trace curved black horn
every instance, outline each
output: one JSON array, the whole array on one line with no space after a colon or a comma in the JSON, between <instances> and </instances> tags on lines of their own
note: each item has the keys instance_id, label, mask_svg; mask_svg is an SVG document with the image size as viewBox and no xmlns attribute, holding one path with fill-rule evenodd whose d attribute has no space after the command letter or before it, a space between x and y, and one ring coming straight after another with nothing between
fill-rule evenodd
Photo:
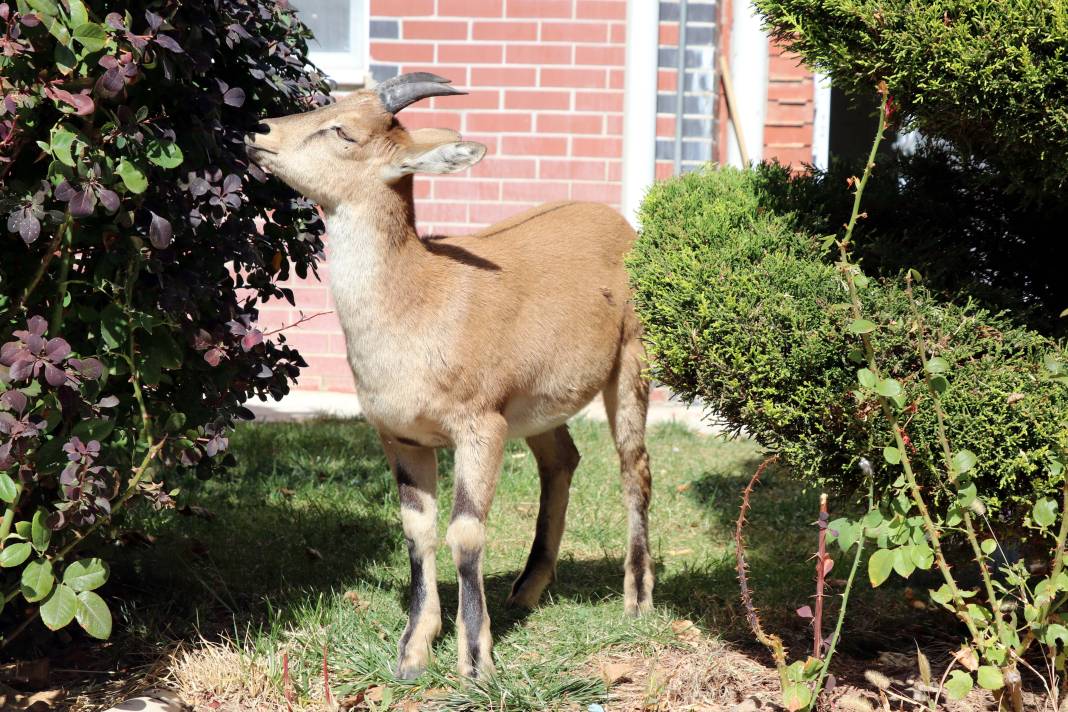
<instances>
[{"instance_id":1,"label":"curved black horn","mask_svg":"<svg viewBox=\"0 0 1068 712\"><path fill-rule=\"evenodd\" d=\"M419 100L433 96L456 95L462 95L467 93L448 85L451 80L426 72L417 72L401 75L388 79L376 86L375 90L385 109L391 114L395 114L409 105Z\"/></svg>"}]
</instances>

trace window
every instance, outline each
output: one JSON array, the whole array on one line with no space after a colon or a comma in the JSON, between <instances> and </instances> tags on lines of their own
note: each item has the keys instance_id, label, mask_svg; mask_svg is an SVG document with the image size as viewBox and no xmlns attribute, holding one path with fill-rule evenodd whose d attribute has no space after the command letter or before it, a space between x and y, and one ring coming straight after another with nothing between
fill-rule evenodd
<instances>
[{"instance_id":1,"label":"window","mask_svg":"<svg viewBox=\"0 0 1068 712\"><path fill-rule=\"evenodd\" d=\"M366 83L368 62L368 15L367 0L297 0L293 3L304 23L313 31L315 38L309 42L310 59L340 85L361 85Z\"/></svg>"}]
</instances>

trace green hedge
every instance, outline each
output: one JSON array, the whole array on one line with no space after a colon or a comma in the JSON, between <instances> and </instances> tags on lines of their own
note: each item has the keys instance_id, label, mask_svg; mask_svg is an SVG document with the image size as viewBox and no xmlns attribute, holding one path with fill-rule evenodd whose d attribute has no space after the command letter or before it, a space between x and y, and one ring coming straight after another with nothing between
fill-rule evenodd
<instances>
[{"instance_id":1,"label":"green hedge","mask_svg":"<svg viewBox=\"0 0 1068 712\"><path fill-rule=\"evenodd\" d=\"M1063 190L1068 180L1068 6L1064 0L932 0L924 3L907 0L755 0L774 36L814 67L828 74L836 86L870 97L877 82L885 80L896 103L925 135L950 141L962 155L986 160L1013 177L1016 188L1032 194Z\"/></svg>"},{"instance_id":2,"label":"green hedge","mask_svg":"<svg viewBox=\"0 0 1068 712\"><path fill-rule=\"evenodd\" d=\"M859 400L854 393L858 365L849 356L859 342L843 331L848 318L839 305L846 299L832 263L825 259L817 238L797 229L797 216L776 214L765 207L782 196L770 191L767 173L712 169L655 185L641 209L641 235L628 261L656 377L687 398L699 398L732 428L745 430L771 450L778 452L799 477L832 489L846 488L855 481L858 457L882 462L871 454L891 442L873 400ZM1048 338L970 303L961 305L939 301L921 288L918 292L924 319L939 336L937 352L955 366L944 398L955 448L968 448L980 455L979 486L989 505L1012 517L1011 505L1054 490L1046 465L1058 442L1065 442L1068 390L1049 383L1043 359L1065 359L1065 350ZM901 323L909 305L898 282L874 280L864 292L868 313L884 326L874 337L885 371L901 379L910 402L925 401L917 356ZM908 425L920 474L930 480L936 451L933 413L921 405Z\"/></svg>"}]
</instances>

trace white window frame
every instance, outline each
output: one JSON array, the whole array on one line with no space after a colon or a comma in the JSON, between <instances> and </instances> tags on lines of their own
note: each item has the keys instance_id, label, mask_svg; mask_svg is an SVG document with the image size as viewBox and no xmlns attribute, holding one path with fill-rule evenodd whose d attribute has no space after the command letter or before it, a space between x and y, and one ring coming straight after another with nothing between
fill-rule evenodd
<instances>
[{"instance_id":1,"label":"white window frame","mask_svg":"<svg viewBox=\"0 0 1068 712\"><path fill-rule=\"evenodd\" d=\"M368 0L350 0L350 24L349 31L350 43L357 37L360 49L346 52L335 52L316 50L314 40L309 42L309 59L341 87L357 87L367 85L369 76L370 42L370 9ZM298 8L299 14L299 3L294 3Z\"/></svg>"}]
</instances>

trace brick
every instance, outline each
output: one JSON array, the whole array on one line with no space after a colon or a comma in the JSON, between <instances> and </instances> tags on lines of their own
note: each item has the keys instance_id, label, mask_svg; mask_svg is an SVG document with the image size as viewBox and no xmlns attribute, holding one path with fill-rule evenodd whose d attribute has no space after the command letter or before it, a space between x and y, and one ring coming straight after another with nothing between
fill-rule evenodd
<instances>
[{"instance_id":1,"label":"brick","mask_svg":"<svg viewBox=\"0 0 1068 712\"><path fill-rule=\"evenodd\" d=\"M610 27L610 42L617 44L625 44L626 40L626 25L622 23L613 23Z\"/></svg>"},{"instance_id":2,"label":"brick","mask_svg":"<svg viewBox=\"0 0 1068 712\"><path fill-rule=\"evenodd\" d=\"M548 87L601 88L605 88L607 78L605 70L600 69L542 68L541 73L541 85Z\"/></svg>"},{"instance_id":3,"label":"brick","mask_svg":"<svg viewBox=\"0 0 1068 712\"><path fill-rule=\"evenodd\" d=\"M467 21L420 20L404 20L402 30L404 39L441 39L464 40L468 39L469 30Z\"/></svg>"},{"instance_id":4,"label":"brick","mask_svg":"<svg viewBox=\"0 0 1068 712\"><path fill-rule=\"evenodd\" d=\"M471 208L471 222L484 225L492 224L504 220L532 207L536 204L532 202L523 204L481 203L472 203Z\"/></svg>"},{"instance_id":5,"label":"brick","mask_svg":"<svg viewBox=\"0 0 1068 712\"><path fill-rule=\"evenodd\" d=\"M677 22L661 22L659 28L659 32L658 45L678 46L679 34L679 26Z\"/></svg>"},{"instance_id":6,"label":"brick","mask_svg":"<svg viewBox=\"0 0 1068 712\"><path fill-rule=\"evenodd\" d=\"M618 203L621 197L621 186L617 183L594 183L576 182L571 185L571 197L575 200L589 201L603 203Z\"/></svg>"},{"instance_id":7,"label":"brick","mask_svg":"<svg viewBox=\"0 0 1068 712\"><path fill-rule=\"evenodd\" d=\"M421 202L417 209L417 215L420 221L448 222L449 221L461 223L467 221L467 204L462 202L441 202L434 200Z\"/></svg>"},{"instance_id":8,"label":"brick","mask_svg":"<svg viewBox=\"0 0 1068 712\"><path fill-rule=\"evenodd\" d=\"M468 93L464 95L453 95L431 98L429 106L436 110L452 110L456 111L472 109L500 109L500 91L493 89L485 90L467 89ZM442 68L447 73L451 73L451 68Z\"/></svg>"},{"instance_id":9,"label":"brick","mask_svg":"<svg viewBox=\"0 0 1068 712\"><path fill-rule=\"evenodd\" d=\"M625 20L626 14L626 0L577 0L576 17L582 19Z\"/></svg>"},{"instance_id":10,"label":"brick","mask_svg":"<svg viewBox=\"0 0 1068 712\"><path fill-rule=\"evenodd\" d=\"M351 379L351 370L343 354L335 355L309 355L306 357L309 367L305 372L313 374L319 377L332 376L340 378L347 376Z\"/></svg>"},{"instance_id":11,"label":"brick","mask_svg":"<svg viewBox=\"0 0 1068 712\"><path fill-rule=\"evenodd\" d=\"M669 161L657 161L655 165L655 176L656 180L665 180L671 178L674 174L674 169L673 162Z\"/></svg>"},{"instance_id":12,"label":"brick","mask_svg":"<svg viewBox=\"0 0 1068 712\"><path fill-rule=\"evenodd\" d=\"M603 132L604 121L602 115L578 114L567 113L569 114L538 114L536 122L537 132L542 133L589 134L599 134Z\"/></svg>"},{"instance_id":13,"label":"brick","mask_svg":"<svg viewBox=\"0 0 1068 712\"><path fill-rule=\"evenodd\" d=\"M404 17L416 15L433 15L435 11L434 0L371 0L370 15L374 17L384 16L389 17Z\"/></svg>"},{"instance_id":14,"label":"brick","mask_svg":"<svg viewBox=\"0 0 1068 712\"><path fill-rule=\"evenodd\" d=\"M520 44L508 44L506 54L508 64L532 64L538 66L556 64L571 64L573 49L570 45Z\"/></svg>"},{"instance_id":15,"label":"brick","mask_svg":"<svg viewBox=\"0 0 1068 712\"><path fill-rule=\"evenodd\" d=\"M370 55L373 61L386 62L406 62L410 61L421 62L434 62L434 45L408 42L378 42L372 41L370 47Z\"/></svg>"},{"instance_id":16,"label":"brick","mask_svg":"<svg viewBox=\"0 0 1068 712\"><path fill-rule=\"evenodd\" d=\"M505 107L509 109L569 109L571 104L571 93L564 91L545 91L541 90L527 91L514 91L510 90L505 93Z\"/></svg>"},{"instance_id":17,"label":"brick","mask_svg":"<svg viewBox=\"0 0 1068 712\"><path fill-rule=\"evenodd\" d=\"M609 88L616 89L623 89L624 85L624 71L621 69L613 69L609 71Z\"/></svg>"},{"instance_id":18,"label":"brick","mask_svg":"<svg viewBox=\"0 0 1068 712\"><path fill-rule=\"evenodd\" d=\"M768 86L768 100L811 100L813 97L813 88L811 82L785 81L769 81Z\"/></svg>"},{"instance_id":19,"label":"brick","mask_svg":"<svg viewBox=\"0 0 1068 712\"><path fill-rule=\"evenodd\" d=\"M766 122L770 124L809 122L813 121L813 113L814 109L812 105L807 103L793 104L785 104L776 101L768 103L767 107Z\"/></svg>"},{"instance_id":20,"label":"brick","mask_svg":"<svg viewBox=\"0 0 1068 712\"><path fill-rule=\"evenodd\" d=\"M655 135L659 138L670 138L674 136L675 132L675 116L671 115L667 116L663 115L658 115L656 121L656 128Z\"/></svg>"},{"instance_id":21,"label":"brick","mask_svg":"<svg viewBox=\"0 0 1068 712\"><path fill-rule=\"evenodd\" d=\"M471 69L471 83L476 86L515 86L530 87L536 85L537 72L536 68L512 67L477 67Z\"/></svg>"},{"instance_id":22,"label":"brick","mask_svg":"<svg viewBox=\"0 0 1068 712\"><path fill-rule=\"evenodd\" d=\"M500 132L529 132L531 128L531 117L529 113L484 112L466 114L465 126L466 130L475 131Z\"/></svg>"},{"instance_id":23,"label":"brick","mask_svg":"<svg viewBox=\"0 0 1068 712\"><path fill-rule=\"evenodd\" d=\"M579 91L575 93L575 111L621 112L623 108L623 93L614 91L610 92Z\"/></svg>"},{"instance_id":24,"label":"brick","mask_svg":"<svg viewBox=\"0 0 1068 712\"><path fill-rule=\"evenodd\" d=\"M291 346L298 349L305 358L311 355L332 355L329 334L323 334L311 333L300 327L286 330L287 343Z\"/></svg>"},{"instance_id":25,"label":"brick","mask_svg":"<svg viewBox=\"0 0 1068 712\"><path fill-rule=\"evenodd\" d=\"M812 150L810 146L789 148L781 147L766 147L764 153L765 160L777 159L785 165L793 165L799 167L804 163L811 163L813 159Z\"/></svg>"},{"instance_id":26,"label":"brick","mask_svg":"<svg viewBox=\"0 0 1068 712\"><path fill-rule=\"evenodd\" d=\"M488 134L470 133L464 135L464 140L481 143L487 147L487 155L494 155L499 154L499 146L500 136L496 134Z\"/></svg>"},{"instance_id":27,"label":"brick","mask_svg":"<svg viewBox=\"0 0 1068 712\"><path fill-rule=\"evenodd\" d=\"M534 178L536 174L536 160L525 158L503 158L494 156L485 158L473 167L470 174L472 178Z\"/></svg>"},{"instance_id":28,"label":"brick","mask_svg":"<svg viewBox=\"0 0 1068 712\"><path fill-rule=\"evenodd\" d=\"M506 17L558 18L572 18L572 0L507 0L506 11Z\"/></svg>"},{"instance_id":29,"label":"brick","mask_svg":"<svg viewBox=\"0 0 1068 712\"><path fill-rule=\"evenodd\" d=\"M518 156L563 156L567 154L567 137L519 136L504 136L502 140L502 154Z\"/></svg>"},{"instance_id":30,"label":"brick","mask_svg":"<svg viewBox=\"0 0 1068 712\"><path fill-rule=\"evenodd\" d=\"M812 135L811 125L805 126L782 126L766 125L764 133L764 141L766 145L788 144L811 145Z\"/></svg>"},{"instance_id":31,"label":"brick","mask_svg":"<svg viewBox=\"0 0 1068 712\"><path fill-rule=\"evenodd\" d=\"M556 22L546 21L541 24L541 40L549 42L565 42L602 43L607 41L609 36L609 26L604 24L569 22Z\"/></svg>"},{"instance_id":32,"label":"brick","mask_svg":"<svg viewBox=\"0 0 1068 712\"><path fill-rule=\"evenodd\" d=\"M575 57L574 64L579 65L601 65L617 67L624 64L625 49L621 46L576 46L575 51Z\"/></svg>"},{"instance_id":33,"label":"brick","mask_svg":"<svg viewBox=\"0 0 1068 712\"><path fill-rule=\"evenodd\" d=\"M497 22L475 20L472 24L472 39L477 40L503 40L512 41L535 40L538 34L538 25L534 22L509 21Z\"/></svg>"},{"instance_id":34,"label":"brick","mask_svg":"<svg viewBox=\"0 0 1068 712\"><path fill-rule=\"evenodd\" d=\"M540 202L569 199L571 183L565 182L531 181L507 181L502 184L502 196L504 201L521 201Z\"/></svg>"},{"instance_id":35,"label":"brick","mask_svg":"<svg viewBox=\"0 0 1068 712\"><path fill-rule=\"evenodd\" d=\"M621 135L623 131L623 117L620 113L613 115L605 115L605 133L611 135Z\"/></svg>"},{"instance_id":36,"label":"brick","mask_svg":"<svg viewBox=\"0 0 1068 712\"><path fill-rule=\"evenodd\" d=\"M347 393L356 393L356 390L351 372L347 378L337 377L326 377L321 380L321 389L325 391Z\"/></svg>"},{"instance_id":37,"label":"brick","mask_svg":"<svg viewBox=\"0 0 1068 712\"><path fill-rule=\"evenodd\" d=\"M504 50L501 44L462 43L460 44L439 44L437 50L437 61L442 64L498 64L502 62Z\"/></svg>"},{"instance_id":38,"label":"brick","mask_svg":"<svg viewBox=\"0 0 1068 712\"><path fill-rule=\"evenodd\" d=\"M562 160L550 160L544 159L539 162L539 178L547 179L590 180L599 181L604 180L606 175L605 165L604 161L576 160L572 159Z\"/></svg>"},{"instance_id":39,"label":"brick","mask_svg":"<svg viewBox=\"0 0 1068 712\"><path fill-rule=\"evenodd\" d=\"M674 69L659 68L657 86L659 92L675 92L677 89L677 78L678 72Z\"/></svg>"},{"instance_id":40,"label":"brick","mask_svg":"<svg viewBox=\"0 0 1068 712\"><path fill-rule=\"evenodd\" d=\"M609 161L607 164L607 180L611 182L622 182L622 161Z\"/></svg>"},{"instance_id":41,"label":"brick","mask_svg":"<svg viewBox=\"0 0 1068 712\"><path fill-rule=\"evenodd\" d=\"M622 156L622 140L617 138L574 137L572 144L572 155L577 156L600 157L611 157L618 158Z\"/></svg>"},{"instance_id":42,"label":"brick","mask_svg":"<svg viewBox=\"0 0 1068 712\"><path fill-rule=\"evenodd\" d=\"M503 0L438 0L437 12L439 16L478 17L501 17L503 13Z\"/></svg>"},{"instance_id":43,"label":"brick","mask_svg":"<svg viewBox=\"0 0 1068 712\"><path fill-rule=\"evenodd\" d=\"M443 179L435 180L434 189L434 195L436 199L454 200L499 200L501 192L500 182L496 180L469 180L457 178Z\"/></svg>"}]
</instances>

